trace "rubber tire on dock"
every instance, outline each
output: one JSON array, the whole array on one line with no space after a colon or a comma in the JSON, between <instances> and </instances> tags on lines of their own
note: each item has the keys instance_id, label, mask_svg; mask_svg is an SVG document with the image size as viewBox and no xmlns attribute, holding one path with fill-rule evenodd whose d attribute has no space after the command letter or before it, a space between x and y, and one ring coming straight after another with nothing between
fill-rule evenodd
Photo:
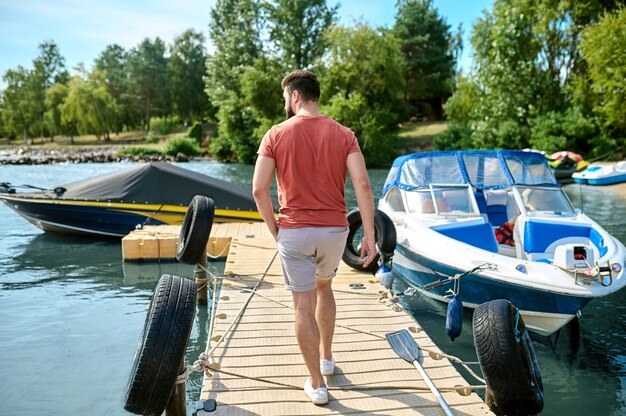
<instances>
[{"instance_id":1,"label":"rubber tire on dock","mask_svg":"<svg viewBox=\"0 0 626 416\"><path fill-rule=\"evenodd\" d=\"M210 198L200 195L196 195L192 200L185 214L177 246L176 259L183 263L192 264L196 264L201 261L202 256L205 251L214 219L215 207L214 201Z\"/></svg>"},{"instance_id":2,"label":"rubber tire on dock","mask_svg":"<svg viewBox=\"0 0 626 416\"><path fill-rule=\"evenodd\" d=\"M357 270L374 272L379 268L378 261L381 254L377 254L374 260L366 267L364 267L364 259L360 259L360 247L359 249L360 240L354 241L358 231L362 229L362 221L359 209L355 209L347 214L347 218L349 226L349 232L342 257L343 261L349 266ZM376 244L381 252L385 255L392 256L396 245L396 232L394 222L383 212L376 208L374 220Z\"/></svg>"},{"instance_id":3,"label":"rubber tire on dock","mask_svg":"<svg viewBox=\"0 0 626 416\"><path fill-rule=\"evenodd\" d=\"M482 304L476 308L473 318L474 343L481 369L487 384L490 397L488 401L492 402L490 407L495 414L518 415L537 415L543 408L544 399L542 379L531 340L520 314L516 324L518 310L509 300L497 299ZM519 343L516 339L516 325L519 336Z\"/></svg>"},{"instance_id":4,"label":"rubber tire on dock","mask_svg":"<svg viewBox=\"0 0 626 416\"><path fill-rule=\"evenodd\" d=\"M165 409L174 389L179 372L179 368L184 359L188 340L191 332L195 316L196 304L196 285L190 280L176 276L163 274L155 290L148 312L140 342L135 357L129 381L124 407L127 411L141 415L161 415Z\"/></svg>"}]
</instances>

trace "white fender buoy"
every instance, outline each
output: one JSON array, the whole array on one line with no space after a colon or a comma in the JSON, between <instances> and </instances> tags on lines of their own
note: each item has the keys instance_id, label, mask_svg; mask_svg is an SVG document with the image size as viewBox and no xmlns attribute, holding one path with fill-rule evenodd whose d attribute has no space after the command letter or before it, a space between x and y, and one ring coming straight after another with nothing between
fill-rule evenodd
<instances>
[{"instance_id":1,"label":"white fender buoy","mask_svg":"<svg viewBox=\"0 0 626 416\"><path fill-rule=\"evenodd\" d=\"M391 289L394 280L392 271L387 265L386 263L383 263L378 269L375 274L375 276L380 284L387 289Z\"/></svg>"}]
</instances>

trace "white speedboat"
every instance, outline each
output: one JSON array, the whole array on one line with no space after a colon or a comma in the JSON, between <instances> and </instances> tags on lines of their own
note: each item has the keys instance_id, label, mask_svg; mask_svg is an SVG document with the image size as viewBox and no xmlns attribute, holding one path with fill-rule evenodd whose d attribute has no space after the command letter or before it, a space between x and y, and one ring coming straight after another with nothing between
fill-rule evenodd
<instances>
[{"instance_id":1,"label":"white speedboat","mask_svg":"<svg viewBox=\"0 0 626 416\"><path fill-rule=\"evenodd\" d=\"M558 184L543 155L531 152L504 151L459 151L418 153L400 157L395 160L387 177L378 208L389 216L395 225L397 244L393 259L394 273L429 297L443 301L454 277L458 277L455 287L464 306L474 308L483 303L495 299L508 299L519 309L528 329L543 335L552 334L573 319L591 299L608 295L622 288L626 283L624 268L626 250L623 244L573 205ZM495 231L506 234L508 229L513 241L497 240Z\"/></svg>"},{"instance_id":2,"label":"white speedboat","mask_svg":"<svg viewBox=\"0 0 626 416\"><path fill-rule=\"evenodd\" d=\"M626 182L626 161L621 161L613 165L591 165L585 170L581 172L572 173L573 182L584 184L595 185L607 185Z\"/></svg>"}]
</instances>

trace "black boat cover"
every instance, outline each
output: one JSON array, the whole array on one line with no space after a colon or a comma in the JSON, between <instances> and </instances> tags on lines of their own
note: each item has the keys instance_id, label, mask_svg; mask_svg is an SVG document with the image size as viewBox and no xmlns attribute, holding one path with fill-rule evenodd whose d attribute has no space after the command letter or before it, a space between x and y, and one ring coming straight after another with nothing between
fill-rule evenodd
<instances>
[{"instance_id":1,"label":"black boat cover","mask_svg":"<svg viewBox=\"0 0 626 416\"><path fill-rule=\"evenodd\" d=\"M166 162L151 162L134 168L67 184L59 186L65 188L65 192L58 194L52 198L71 200L82 200L175 205L187 206L195 195L203 195L213 199L217 208L224 209L235 209L257 211L256 205L251 193L236 185L170 164ZM46 192L48 198L52 197L49 192Z\"/></svg>"}]
</instances>

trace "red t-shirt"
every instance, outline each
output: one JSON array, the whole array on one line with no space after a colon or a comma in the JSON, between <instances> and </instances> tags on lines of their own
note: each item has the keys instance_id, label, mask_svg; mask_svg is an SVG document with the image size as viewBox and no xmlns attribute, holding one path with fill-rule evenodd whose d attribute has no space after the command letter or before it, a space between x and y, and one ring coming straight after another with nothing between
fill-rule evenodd
<instances>
[{"instance_id":1,"label":"red t-shirt","mask_svg":"<svg viewBox=\"0 0 626 416\"><path fill-rule=\"evenodd\" d=\"M346 159L349 153L361 152L356 138L352 131L327 116L295 116L273 127L265 134L257 154L274 159L276 168L279 202L281 206L278 226L281 228L326 227L347 227L345 196L345 185L347 170Z\"/></svg>"}]
</instances>

